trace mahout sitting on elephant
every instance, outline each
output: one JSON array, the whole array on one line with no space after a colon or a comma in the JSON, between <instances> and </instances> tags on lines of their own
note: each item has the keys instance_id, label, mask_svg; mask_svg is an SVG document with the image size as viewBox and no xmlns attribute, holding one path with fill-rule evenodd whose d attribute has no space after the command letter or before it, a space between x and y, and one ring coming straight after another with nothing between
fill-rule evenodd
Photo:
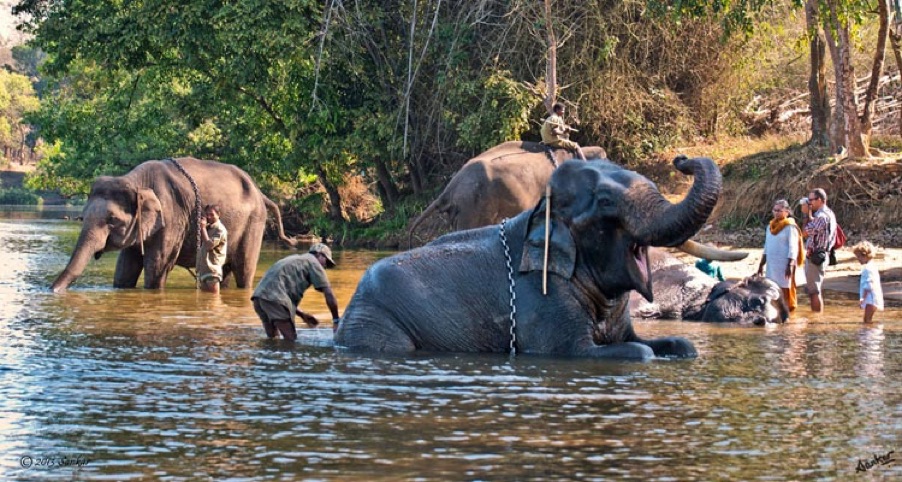
<instances>
[{"instance_id":1,"label":"mahout sitting on elephant","mask_svg":"<svg viewBox=\"0 0 902 482\"><path fill-rule=\"evenodd\" d=\"M162 288L170 271L177 265L192 269L196 263L199 214L197 192L204 203L220 206L220 218L229 233L229 249L223 271L223 286L233 274L238 288L250 287L253 281L265 229L267 210L272 212L276 221L280 239L291 245L296 243L284 235L279 208L262 193L247 173L233 165L187 157L144 162L125 175L116 177L102 176L95 180L82 215L82 229L68 264L52 285L53 292L64 291L82 272L92 256L97 259L106 252L119 251L113 282L115 288L134 288L143 270L145 288L154 289Z\"/></svg>"},{"instance_id":2,"label":"mahout sitting on elephant","mask_svg":"<svg viewBox=\"0 0 902 482\"><path fill-rule=\"evenodd\" d=\"M511 217L535 206L542 195L555 167L566 160L575 158L573 152L563 148L550 150L538 142L509 141L494 147L469 160L452 178L443 191L408 228L409 239L421 224L435 214L446 213L452 231L469 229L494 224L506 217ZM595 146L581 148L588 159L605 159L606 154L603 148ZM549 153L554 157L553 162L549 157Z\"/></svg>"},{"instance_id":3,"label":"mahout sitting on elephant","mask_svg":"<svg viewBox=\"0 0 902 482\"><path fill-rule=\"evenodd\" d=\"M551 199L542 198L535 207L497 225L448 234L423 247L380 260L365 272L335 334L335 346L346 350L406 353L418 350L448 352L516 352L570 356L640 359L655 357L692 357L697 354L691 342L677 337L642 339L633 331L629 311L629 292L634 290L651 300L653 287L647 256L648 246L680 246L701 228L719 198L722 180L716 164L708 158L687 159L681 156L673 161L677 169L696 178L684 200L674 205L664 198L653 183L642 176L607 161L567 161L556 169L550 180ZM548 237L547 295L543 295L544 251L546 247L546 210L550 210Z\"/></svg>"},{"instance_id":4,"label":"mahout sitting on elephant","mask_svg":"<svg viewBox=\"0 0 902 482\"><path fill-rule=\"evenodd\" d=\"M765 277L754 275L739 281L728 280L720 282L696 268L681 261L664 250L650 248L648 258L655 282L653 288L653 302L633 292L630 298L630 313L635 318L656 318L714 322L733 322L758 325L785 322L790 313L781 298L779 286Z\"/></svg>"}]
</instances>

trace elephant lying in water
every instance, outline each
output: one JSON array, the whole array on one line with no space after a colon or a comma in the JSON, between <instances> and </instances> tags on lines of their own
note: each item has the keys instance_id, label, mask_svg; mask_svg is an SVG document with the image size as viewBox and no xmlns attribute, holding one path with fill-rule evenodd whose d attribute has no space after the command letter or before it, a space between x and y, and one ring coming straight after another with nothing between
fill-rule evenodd
<instances>
[{"instance_id":1,"label":"elephant lying in water","mask_svg":"<svg viewBox=\"0 0 902 482\"><path fill-rule=\"evenodd\" d=\"M247 173L233 165L188 158L144 162L125 175L117 177L102 176L95 180L82 215L83 219L82 229L68 264L52 285L53 292L64 291L83 271L92 256L98 260L105 252L120 251L115 270L113 285L117 288L134 288L143 270L145 288L156 289L164 287L168 274L175 265L193 269L196 260L197 218L193 181L204 204L219 204L220 217L230 236L222 285L233 275L239 288L249 287L253 281L265 228L267 210L272 212L276 220L280 239L292 246L295 242L285 236L278 207L261 192Z\"/></svg>"},{"instance_id":2,"label":"elephant lying in water","mask_svg":"<svg viewBox=\"0 0 902 482\"><path fill-rule=\"evenodd\" d=\"M653 288L653 301L649 301L635 293L630 296L630 312L634 318L663 318L713 322L733 322L760 325L767 323L785 322L789 315L788 309L782 301L779 287L769 279L757 275L748 277L740 281L718 281L694 267L686 264L663 250L649 249L649 262L656 281Z\"/></svg>"},{"instance_id":3,"label":"elephant lying in water","mask_svg":"<svg viewBox=\"0 0 902 482\"><path fill-rule=\"evenodd\" d=\"M349 350L406 353L418 350L452 352L518 352L574 356L643 359L654 357L695 357L693 344L682 338L641 339L633 330L628 307L630 291L635 290L651 300L653 285L647 257L648 246L678 246L690 239L704 223L719 198L722 180L716 165L711 159L678 157L673 163L679 171L696 176L691 190L681 202L671 205L647 178L606 161L567 161L551 177L552 200L542 199L534 209L522 213L503 224L449 234L425 246L378 261L365 272L335 334L335 346ZM543 255L546 239L546 209L549 213L547 295L543 295Z\"/></svg>"},{"instance_id":4,"label":"elephant lying in water","mask_svg":"<svg viewBox=\"0 0 902 482\"><path fill-rule=\"evenodd\" d=\"M410 239L419 226L432 215L440 213L447 214L452 231L469 229L494 224L506 217L511 217L535 206L542 195L556 165L573 158L575 154L564 149L553 149L554 164L549 158L544 145L534 142L509 141L492 148L468 161L452 178L441 194L410 225L407 232ZM595 145L581 148L588 159L603 159L607 157L604 149Z\"/></svg>"}]
</instances>

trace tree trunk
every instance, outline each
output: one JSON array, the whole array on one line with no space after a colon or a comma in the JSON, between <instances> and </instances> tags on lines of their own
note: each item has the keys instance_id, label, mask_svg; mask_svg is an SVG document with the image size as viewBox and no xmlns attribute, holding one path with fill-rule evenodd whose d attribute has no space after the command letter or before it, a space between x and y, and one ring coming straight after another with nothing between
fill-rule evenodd
<instances>
[{"instance_id":1,"label":"tree trunk","mask_svg":"<svg viewBox=\"0 0 902 482\"><path fill-rule=\"evenodd\" d=\"M851 47L848 23L840 21L837 12L836 0L827 2L829 9L829 21L825 28L834 64L837 100L836 107L837 114L834 118L839 125L834 128L834 140L836 144L836 153L842 145L848 149L848 156L857 158L864 157L869 157L867 147L863 142L858 114L858 104L855 89L855 79L854 68L851 61ZM832 32L836 32L836 38L833 38ZM840 116L840 106L843 111Z\"/></svg>"},{"instance_id":2,"label":"tree trunk","mask_svg":"<svg viewBox=\"0 0 902 482\"><path fill-rule=\"evenodd\" d=\"M557 79L556 76L556 50L557 44L553 29L550 0L544 0L544 14L548 48L546 68L546 95L543 102L549 115L553 114L553 106L556 100Z\"/></svg>"},{"instance_id":3,"label":"tree trunk","mask_svg":"<svg viewBox=\"0 0 902 482\"><path fill-rule=\"evenodd\" d=\"M335 185L331 182L329 180L321 164L317 162L315 167L318 178L326 191L329 198L329 214L332 219L336 221L344 221L341 206L341 197Z\"/></svg>"},{"instance_id":4,"label":"tree trunk","mask_svg":"<svg viewBox=\"0 0 902 482\"><path fill-rule=\"evenodd\" d=\"M830 148L832 152L839 152L845 146L843 124L844 126L844 109L843 90L840 83L837 82L834 94L835 99L834 103L833 116L829 126ZM826 18L822 18L823 22L823 30L825 34L825 38L831 57L834 70L834 79L841 79L840 63L837 44L833 34L833 29L830 22Z\"/></svg>"},{"instance_id":5,"label":"tree trunk","mask_svg":"<svg viewBox=\"0 0 902 482\"><path fill-rule=\"evenodd\" d=\"M809 96L809 105L812 121L810 142L817 146L828 146L830 142L829 127L830 105L827 90L825 52L825 40L822 35L818 17L817 0L807 0L805 8L807 29L810 46L810 73L808 82Z\"/></svg>"},{"instance_id":6,"label":"tree trunk","mask_svg":"<svg viewBox=\"0 0 902 482\"><path fill-rule=\"evenodd\" d=\"M885 58L886 40L888 36L890 15L890 11L889 0L878 0L878 10L880 22L876 50L873 63L870 82L866 90L861 121L862 136L866 139L870 139L872 128L872 120L874 109L874 105L877 97L879 80L882 75Z\"/></svg>"},{"instance_id":7,"label":"tree trunk","mask_svg":"<svg viewBox=\"0 0 902 482\"><path fill-rule=\"evenodd\" d=\"M381 158L377 157L374 160L377 178L383 198L384 203L387 208L393 208L399 197L399 192L385 163Z\"/></svg>"},{"instance_id":8,"label":"tree trunk","mask_svg":"<svg viewBox=\"0 0 902 482\"><path fill-rule=\"evenodd\" d=\"M902 44L902 19L895 10L891 10L889 23L893 24L893 30L890 30L889 35L890 41L898 69L902 73L902 51L900 51L900 44ZM899 110L899 135L902 136L902 109Z\"/></svg>"}]
</instances>

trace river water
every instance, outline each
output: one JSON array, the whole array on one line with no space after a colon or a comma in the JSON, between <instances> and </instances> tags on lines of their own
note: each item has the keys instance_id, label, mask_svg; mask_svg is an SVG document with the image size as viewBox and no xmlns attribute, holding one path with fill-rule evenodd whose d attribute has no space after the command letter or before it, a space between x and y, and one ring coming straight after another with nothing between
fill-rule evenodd
<instances>
[{"instance_id":1,"label":"river water","mask_svg":"<svg viewBox=\"0 0 902 482\"><path fill-rule=\"evenodd\" d=\"M56 212L0 212L0 446L0 479L59 480L514 480L817 480L898 479L902 472L902 308L878 312L879 323L864 327L852 296L828 296L828 315L815 316L801 308L788 325L762 328L712 325L684 322L636 322L643 336L682 335L694 342L700 355L694 360L635 363L520 356L449 354L385 357L338 353L328 346L329 330L303 330L303 343L294 346L266 340L245 290L226 290L218 297L194 291L192 277L178 267L164 291L110 289L115 253L92 263L66 294L54 295L46 289L66 263L81 226ZM389 252L336 251L337 268L328 272L343 312L365 267ZM309 290L301 306L328 323L328 310L318 293ZM267 245L256 276L289 251Z\"/></svg>"}]
</instances>

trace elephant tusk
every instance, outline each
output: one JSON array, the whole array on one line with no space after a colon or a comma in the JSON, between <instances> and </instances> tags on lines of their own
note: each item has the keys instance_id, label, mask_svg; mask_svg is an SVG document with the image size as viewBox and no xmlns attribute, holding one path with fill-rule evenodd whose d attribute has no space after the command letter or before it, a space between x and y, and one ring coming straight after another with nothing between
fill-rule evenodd
<instances>
[{"instance_id":1,"label":"elephant tusk","mask_svg":"<svg viewBox=\"0 0 902 482\"><path fill-rule=\"evenodd\" d=\"M741 260L747 257L749 253L740 251L727 251L690 240L688 240L675 248L683 252L699 258L720 261L736 261Z\"/></svg>"}]
</instances>

